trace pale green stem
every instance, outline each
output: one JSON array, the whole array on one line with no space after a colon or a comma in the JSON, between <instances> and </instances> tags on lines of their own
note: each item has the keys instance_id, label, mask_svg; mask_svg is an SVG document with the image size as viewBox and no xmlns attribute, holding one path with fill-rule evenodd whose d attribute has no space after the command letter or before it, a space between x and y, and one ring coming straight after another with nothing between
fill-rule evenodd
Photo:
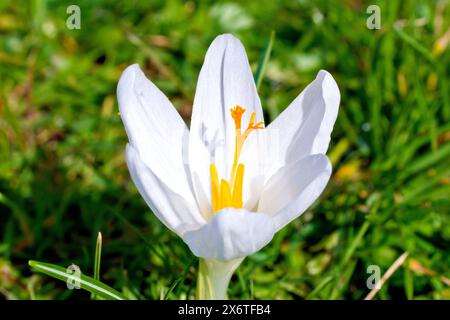
<instances>
[{"instance_id":1,"label":"pale green stem","mask_svg":"<svg viewBox=\"0 0 450 320\"><path fill-rule=\"evenodd\" d=\"M227 299L227 291L230 279L233 273L244 259L245 258L241 258L228 261L208 260L200 258L199 261L199 271L197 281L197 288L196 292L198 300L223 300Z\"/></svg>"}]
</instances>

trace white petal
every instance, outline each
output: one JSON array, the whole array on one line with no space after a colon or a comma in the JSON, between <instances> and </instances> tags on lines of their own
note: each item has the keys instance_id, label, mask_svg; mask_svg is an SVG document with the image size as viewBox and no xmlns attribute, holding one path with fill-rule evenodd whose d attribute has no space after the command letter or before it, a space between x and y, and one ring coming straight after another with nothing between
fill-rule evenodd
<instances>
[{"instance_id":1,"label":"white petal","mask_svg":"<svg viewBox=\"0 0 450 320\"><path fill-rule=\"evenodd\" d=\"M217 37L212 43L207 52L199 77L194 101L191 125L189 147L189 160L194 187L202 211L211 212L210 185L209 165L215 162L220 178L229 178L234 156L235 126L229 110L237 104L246 109L242 122L243 127L247 126L252 112L256 112L256 121L263 121L263 113L248 60L243 46L239 40L231 35L227 34Z\"/></svg>"},{"instance_id":2,"label":"white petal","mask_svg":"<svg viewBox=\"0 0 450 320\"><path fill-rule=\"evenodd\" d=\"M252 254L268 244L273 237L275 230L271 217L263 213L256 213L241 209L237 209L227 208L217 213L212 220L202 227L196 230L187 232L183 238L191 250L196 256L208 259L214 259L224 261L244 257Z\"/></svg>"},{"instance_id":3,"label":"white petal","mask_svg":"<svg viewBox=\"0 0 450 320\"><path fill-rule=\"evenodd\" d=\"M267 171L271 167L267 161L271 158L267 156L268 154L270 143L267 139L269 137L263 129L251 133L245 142L240 158L239 162L245 164L243 186L243 198L244 208L251 211L256 211L257 204L265 182Z\"/></svg>"},{"instance_id":4,"label":"white petal","mask_svg":"<svg viewBox=\"0 0 450 320\"><path fill-rule=\"evenodd\" d=\"M181 236L188 230L198 229L205 221L199 213L195 201L187 199L174 191L162 180L152 172L152 171L143 161L137 151L132 145L128 144L126 151L126 158L128 167L132 178L141 195L153 212L164 225Z\"/></svg>"},{"instance_id":5,"label":"white petal","mask_svg":"<svg viewBox=\"0 0 450 320\"><path fill-rule=\"evenodd\" d=\"M302 93L267 127L268 134L276 135L278 142L273 145L274 152L273 153L274 170L308 155L321 153L325 154L328 148L331 133L337 116L340 97L339 89L334 79L328 72L321 70L314 81L306 87Z\"/></svg>"},{"instance_id":6,"label":"white petal","mask_svg":"<svg viewBox=\"0 0 450 320\"><path fill-rule=\"evenodd\" d=\"M327 157L322 154L316 154L301 159L279 169L277 173L271 177L264 187L259 204L258 211L265 212L273 215L277 231L299 216L310 206L323 191L331 175L331 165Z\"/></svg>"},{"instance_id":7,"label":"white petal","mask_svg":"<svg viewBox=\"0 0 450 320\"><path fill-rule=\"evenodd\" d=\"M130 143L135 147L141 159L157 177L173 190L189 200L193 200L193 194L189 176L187 153L189 132L183 120L167 98L152 82L147 79L137 64L128 67L123 73L118 84L117 93L121 117L123 121Z\"/></svg>"}]
</instances>

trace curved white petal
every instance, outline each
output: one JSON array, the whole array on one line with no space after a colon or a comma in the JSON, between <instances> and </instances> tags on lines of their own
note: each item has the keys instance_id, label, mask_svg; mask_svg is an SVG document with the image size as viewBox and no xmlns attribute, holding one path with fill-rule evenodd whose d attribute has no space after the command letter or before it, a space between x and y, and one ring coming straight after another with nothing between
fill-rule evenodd
<instances>
[{"instance_id":1,"label":"curved white petal","mask_svg":"<svg viewBox=\"0 0 450 320\"><path fill-rule=\"evenodd\" d=\"M331 133L337 116L340 99L340 95L338 87L334 79L327 71L321 70L314 81L308 85L302 93L267 127L268 133L275 137L274 151L272 159L274 163L273 172L284 165L302 158L309 155L321 153L325 154L328 148Z\"/></svg>"},{"instance_id":2,"label":"curved white petal","mask_svg":"<svg viewBox=\"0 0 450 320\"><path fill-rule=\"evenodd\" d=\"M256 211L257 204L265 182L267 173L267 170L271 168L270 163L271 156L270 141L266 139L270 136L266 135L265 129L258 130L251 133L245 142L242 151L239 162L245 164L243 186L243 205L247 210Z\"/></svg>"},{"instance_id":3,"label":"curved white petal","mask_svg":"<svg viewBox=\"0 0 450 320\"><path fill-rule=\"evenodd\" d=\"M207 52L199 77L195 96L190 130L189 153L189 161L195 192L202 212L211 212L210 187L210 180L209 167L211 163L215 163L218 171L219 177L228 179L230 174L233 161L235 138L235 126L229 110L237 104L246 109L242 122L243 127L247 126L252 112L256 112L256 121L263 121L263 113L248 60L243 46L239 40L231 35L227 34L217 37L212 43ZM245 144L252 144L248 140Z\"/></svg>"},{"instance_id":4,"label":"curved white petal","mask_svg":"<svg viewBox=\"0 0 450 320\"><path fill-rule=\"evenodd\" d=\"M187 199L174 191L147 166L141 158L137 151L132 145L128 144L126 150L126 160L132 179L140 193L159 220L170 229L181 236L187 231L199 228L205 221L201 216L198 211L195 201Z\"/></svg>"},{"instance_id":5,"label":"curved white petal","mask_svg":"<svg viewBox=\"0 0 450 320\"><path fill-rule=\"evenodd\" d=\"M258 213L250 212L244 209L237 209L227 208L217 213L212 220L202 227L196 230L186 232L183 238L191 250L196 256L208 259L214 259L224 261L244 257L252 254L260 249L270 242L276 230L271 217L263 213Z\"/></svg>"},{"instance_id":6,"label":"curved white petal","mask_svg":"<svg viewBox=\"0 0 450 320\"><path fill-rule=\"evenodd\" d=\"M136 63L128 67L123 73L119 81L117 92L120 113L130 142L135 148L143 162L150 168L152 172L170 188L190 201L194 199L189 175L187 153L189 132L183 120L167 98L152 82L147 79Z\"/></svg>"},{"instance_id":7,"label":"curved white petal","mask_svg":"<svg viewBox=\"0 0 450 320\"><path fill-rule=\"evenodd\" d=\"M259 204L258 211L266 212L273 215L275 227L279 230L299 216L315 201L325 188L331 175L331 164L328 158L322 154L315 154L296 161L278 170L276 174L271 177L265 185Z\"/></svg>"}]
</instances>

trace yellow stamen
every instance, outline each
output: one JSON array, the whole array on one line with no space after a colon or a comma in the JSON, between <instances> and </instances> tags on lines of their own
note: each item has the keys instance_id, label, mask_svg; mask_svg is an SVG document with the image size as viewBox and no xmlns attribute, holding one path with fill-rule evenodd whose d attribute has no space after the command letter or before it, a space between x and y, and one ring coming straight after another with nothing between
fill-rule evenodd
<instances>
[{"instance_id":1,"label":"yellow stamen","mask_svg":"<svg viewBox=\"0 0 450 320\"><path fill-rule=\"evenodd\" d=\"M242 197L243 189L243 184L244 166L243 164L239 164L237 169L235 181L233 187L231 206L235 208L242 208L243 206L243 201Z\"/></svg>"},{"instance_id":2,"label":"yellow stamen","mask_svg":"<svg viewBox=\"0 0 450 320\"><path fill-rule=\"evenodd\" d=\"M213 210L214 212L218 211L219 190L219 183L217 170L215 164L211 164L210 166L211 184L212 204Z\"/></svg>"},{"instance_id":3,"label":"yellow stamen","mask_svg":"<svg viewBox=\"0 0 450 320\"><path fill-rule=\"evenodd\" d=\"M244 167L243 163L239 163L239 158L245 141L251 132L263 128L263 122L259 122L255 123L256 113L252 112L247 128L242 134L241 129L242 117L246 110L237 104L234 108L230 109L231 115L234 121L236 130L236 134L234 156L229 182L222 178L219 184L217 169L214 163L210 165L211 185L211 192L212 208L214 213L221 210L226 207L241 208L243 207L243 187Z\"/></svg>"},{"instance_id":4,"label":"yellow stamen","mask_svg":"<svg viewBox=\"0 0 450 320\"><path fill-rule=\"evenodd\" d=\"M218 210L228 207L231 205L231 192L229 182L224 179L222 179L220 185L220 194Z\"/></svg>"}]
</instances>

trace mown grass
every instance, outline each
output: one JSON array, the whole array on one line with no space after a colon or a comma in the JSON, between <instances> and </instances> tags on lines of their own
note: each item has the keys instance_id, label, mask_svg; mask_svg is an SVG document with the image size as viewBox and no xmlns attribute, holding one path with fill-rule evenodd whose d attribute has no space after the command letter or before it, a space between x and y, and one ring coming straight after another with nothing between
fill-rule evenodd
<instances>
[{"instance_id":1,"label":"mown grass","mask_svg":"<svg viewBox=\"0 0 450 320\"><path fill-rule=\"evenodd\" d=\"M90 293L67 289L64 283L29 271L28 260L40 260L66 267L75 262L88 275L94 275L94 257L97 234L101 230L103 239L100 280L122 292L126 297L140 299L193 298L197 263L184 243L160 223L149 210L131 182L124 160L126 137L118 112L115 90L121 71L129 64L139 63L149 77L168 95L188 122L197 78L207 46L218 33L232 32L244 42L254 72L273 30L276 34L272 53L259 89L267 120L273 120L315 76L319 69L326 69L333 74L341 90L341 105L329 153L334 166L334 174L324 194L310 210L279 233L267 247L246 259L232 280L228 296L239 299L363 299L369 291L366 285L368 265L378 265L383 273L406 250L410 257L386 283L376 297L383 299L449 299L450 255L450 160L449 31L449 1L270 1L213 3L208 1L77 1L82 13L82 30L70 30L65 27L66 8L75 1L35 1L21 3L2 1L0 5L0 299L89 299ZM366 9L369 4L377 4L381 7L382 30L368 30Z\"/></svg>"}]
</instances>

